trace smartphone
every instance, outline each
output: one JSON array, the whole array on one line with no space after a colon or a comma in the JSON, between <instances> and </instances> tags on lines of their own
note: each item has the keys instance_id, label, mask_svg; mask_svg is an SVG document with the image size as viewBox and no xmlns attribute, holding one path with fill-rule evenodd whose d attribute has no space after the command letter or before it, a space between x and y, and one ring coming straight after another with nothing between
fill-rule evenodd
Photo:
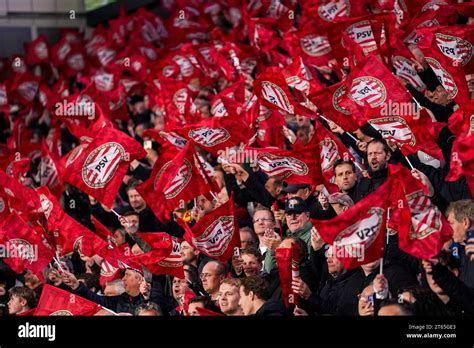
<instances>
[{"instance_id":1,"label":"smartphone","mask_svg":"<svg viewBox=\"0 0 474 348\"><path fill-rule=\"evenodd\" d=\"M368 296L368 302L372 304L373 307L374 303L374 294L372 294Z\"/></svg>"},{"instance_id":2,"label":"smartphone","mask_svg":"<svg viewBox=\"0 0 474 348\"><path fill-rule=\"evenodd\" d=\"M468 242L470 239L474 239L474 230L468 230L466 233L465 243L468 244L474 244L474 241ZM468 251L467 256L469 256L473 253L471 252L469 252Z\"/></svg>"}]
</instances>

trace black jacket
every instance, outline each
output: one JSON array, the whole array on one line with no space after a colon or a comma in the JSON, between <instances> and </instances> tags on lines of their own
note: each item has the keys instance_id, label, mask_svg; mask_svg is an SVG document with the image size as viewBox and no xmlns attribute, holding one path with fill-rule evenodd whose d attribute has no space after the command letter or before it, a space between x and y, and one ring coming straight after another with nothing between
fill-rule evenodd
<instances>
[{"instance_id":1,"label":"black jacket","mask_svg":"<svg viewBox=\"0 0 474 348\"><path fill-rule=\"evenodd\" d=\"M469 287L463 282L454 276L454 274L446 267L438 264L433 267L432 275L434 280L444 291L450 298L450 301L454 301L458 303L462 309L465 314L474 314L474 288Z\"/></svg>"},{"instance_id":2,"label":"black jacket","mask_svg":"<svg viewBox=\"0 0 474 348\"><path fill-rule=\"evenodd\" d=\"M89 300L97 303L109 309L118 313L123 312L134 314L137 307L142 304L146 302L146 301L141 294L135 297L131 297L126 293L116 296L101 296L91 292L82 282L77 289L73 291L76 294Z\"/></svg>"},{"instance_id":3,"label":"black jacket","mask_svg":"<svg viewBox=\"0 0 474 348\"><path fill-rule=\"evenodd\" d=\"M378 273L378 269L366 276L362 268L358 268L345 282L341 282L338 287L334 290L332 300L336 302L332 304L333 314L338 315L358 315L358 299L357 295L361 293L375 278ZM393 297L395 297L401 288L417 285L417 281L415 276L404 268L394 264L389 266L384 267L383 274L387 278L389 286L389 290Z\"/></svg>"},{"instance_id":4,"label":"black jacket","mask_svg":"<svg viewBox=\"0 0 474 348\"><path fill-rule=\"evenodd\" d=\"M371 177L369 178L363 177L356 185L353 199L355 204L374 191L379 187L387 180L388 170L387 168L372 173L369 166L369 173Z\"/></svg>"},{"instance_id":5,"label":"black jacket","mask_svg":"<svg viewBox=\"0 0 474 348\"><path fill-rule=\"evenodd\" d=\"M289 315L289 311L285 308L283 302L281 301L275 300L269 299L271 300L266 301L264 305L253 315L258 316L287 316Z\"/></svg>"}]
</instances>

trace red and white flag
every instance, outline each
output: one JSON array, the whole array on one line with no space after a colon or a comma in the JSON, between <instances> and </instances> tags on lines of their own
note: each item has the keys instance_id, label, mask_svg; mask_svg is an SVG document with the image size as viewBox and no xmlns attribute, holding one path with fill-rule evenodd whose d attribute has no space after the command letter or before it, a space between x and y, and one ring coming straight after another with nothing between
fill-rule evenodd
<instances>
[{"instance_id":1,"label":"red and white flag","mask_svg":"<svg viewBox=\"0 0 474 348\"><path fill-rule=\"evenodd\" d=\"M406 168L400 165L389 165L390 177L394 180L394 185L392 191L392 206L391 225L394 226L398 233L399 246L401 250L420 259L428 259L437 255L441 250L446 242L452 238L453 231L449 224L436 206L431 201L427 195L426 190L423 184L412 176L410 171Z\"/></svg>"},{"instance_id":2,"label":"red and white flag","mask_svg":"<svg viewBox=\"0 0 474 348\"><path fill-rule=\"evenodd\" d=\"M94 316L102 307L95 303L72 293L47 284L46 283L42 291L34 316Z\"/></svg>"},{"instance_id":3,"label":"red and white flag","mask_svg":"<svg viewBox=\"0 0 474 348\"><path fill-rule=\"evenodd\" d=\"M300 251L297 244L292 243L290 248L277 248L275 251L275 256L278 269L278 272L283 299L287 308L292 305L298 305L299 301L299 295L293 292L292 283L294 280L300 277L299 267L300 259Z\"/></svg>"},{"instance_id":4,"label":"red and white flag","mask_svg":"<svg viewBox=\"0 0 474 348\"><path fill-rule=\"evenodd\" d=\"M384 246L386 238L386 224L387 210L389 206L389 201L391 185L390 181L387 181L375 191L337 217L323 222L319 220L313 220L314 224L322 238L325 242L335 247L336 256L343 264L345 269L352 269L364 264L372 262L382 257L384 252Z\"/></svg>"},{"instance_id":5,"label":"red and white flag","mask_svg":"<svg viewBox=\"0 0 474 348\"><path fill-rule=\"evenodd\" d=\"M228 262L234 252L234 248L240 246L240 238L237 220L234 210L234 204L232 196L229 201L202 217L191 229L185 222L181 223L186 231L184 237L188 243L208 256L214 259L224 262Z\"/></svg>"},{"instance_id":6,"label":"red and white flag","mask_svg":"<svg viewBox=\"0 0 474 348\"><path fill-rule=\"evenodd\" d=\"M146 152L138 142L124 133L113 128L107 127L100 130L92 142L85 148L75 161L70 164L66 169L64 180L90 195L108 207L111 207L130 163L134 160L142 158L146 156Z\"/></svg>"},{"instance_id":7,"label":"red and white flag","mask_svg":"<svg viewBox=\"0 0 474 348\"><path fill-rule=\"evenodd\" d=\"M8 216L0 225L0 240L7 254L3 260L17 273L21 274L25 269L29 269L41 279L43 280L43 270L50 263L53 258L53 254L44 237L38 234L28 226L24 220L16 213L12 212Z\"/></svg>"},{"instance_id":8,"label":"red and white flag","mask_svg":"<svg viewBox=\"0 0 474 348\"><path fill-rule=\"evenodd\" d=\"M182 257L180 251L181 249L180 244L175 237L171 237L168 233L139 233L138 236L151 246L152 250L149 252L130 257L130 260L141 263L149 269L155 275L165 274L182 279L184 279L184 273Z\"/></svg>"}]
</instances>

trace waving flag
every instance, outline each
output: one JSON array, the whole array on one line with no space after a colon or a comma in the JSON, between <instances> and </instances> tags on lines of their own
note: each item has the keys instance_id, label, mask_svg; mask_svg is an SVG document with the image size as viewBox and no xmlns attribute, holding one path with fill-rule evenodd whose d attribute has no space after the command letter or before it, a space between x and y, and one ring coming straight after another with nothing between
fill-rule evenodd
<instances>
[{"instance_id":1,"label":"waving flag","mask_svg":"<svg viewBox=\"0 0 474 348\"><path fill-rule=\"evenodd\" d=\"M101 306L93 302L64 290L45 284L41 296L35 311L34 316L94 316L101 308Z\"/></svg>"},{"instance_id":2,"label":"waving flag","mask_svg":"<svg viewBox=\"0 0 474 348\"><path fill-rule=\"evenodd\" d=\"M53 255L45 239L32 230L20 216L13 212L9 214L7 218L0 224L0 242L6 247L7 255L3 260L17 273L21 274L25 269L29 269L41 279L44 279L43 274L43 270L49 263L53 259Z\"/></svg>"},{"instance_id":3,"label":"waving flag","mask_svg":"<svg viewBox=\"0 0 474 348\"><path fill-rule=\"evenodd\" d=\"M290 248L277 248L275 251L275 256L279 274L280 284L284 301L287 308L291 305L298 305L299 301L299 295L293 292L292 285L294 279L300 277L299 272L299 267L300 259L299 255L300 251L297 244L292 243Z\"/></svg>"},{"instance_id":4,"label":"waving flag","mask_svg":"<svg viewBox=\"0 0 474 348\"><path fill-rule=\"evenodd\" d=\"M240 236L238 230L238 225L234 210L234 203L232 197L228 201L203 217L191 228L184 222L182 224L186 232L184 236L185 240L206 255L214 259L224 262L228 262L234 252L234 248L240 246Z\"/></svg>"},{"instance_id":5,"label":"waving flag","mask_svg":"<svg viewBox=\"0 0 474 348\"><path fill-rule=\"evenodd\" d=\"M180 253L181 248L179 243L175 237L171 237L168 233L139 233L138 236L148 243L153 249L149 252L130 257L130 260L141 263L149 269L155 275L165 274L182 279L184 279L184 274L182 257Z\"/></svg>"},{"instance_id":6,"label":"waving flag","mask_svg":"<svg viewBox=\"0 0 474 348\"><path fill-rule=\"evenodd\" d=\"M48 231L53 234L56 247L61 256L77 250L82 254L89 256L99 253L101 249L107 247L108 243L100 238L90 230L78 222L63 210L54 196L49 191L46 187L41 187L37 189L39 195L44 215L47 221Z\"/></svg>"},{"instance_id":7,"label":"waving flag","mask_svg":"<svg viewBox=\"0 0 474 348\"><path fill-rule=\"evenodd\" d=\"M104 128L99 131L94 139L80 154L77 159L66 168L65 181L75 186L84 192L92 196L105 205L111 207L128 167L128 165L131 161L145 157L146 153L142 146L135 140L131 138L122 132L112 128Z\"/></svg>"},{"instance_id":8,"label":"waving flag","mask_svg":"<svg viewBox=\"0 0 474 348\"><path fill-rule=\"evenodd\" d=\"M425 188L422 183L414 178L409 170L399 165L389 165L390 175L395 182L394 189L396 197L393 201L392 209L393 213L391 220L395 228L398 232L400 249L420 259L428 259L437 255L441 250L446 242L452 238L453 231L449 224L436 206L431 201L425 192Z\"/></svg>"},{"instance_id":9,"label":"waving flag","mask_svg":"<svg viewBox=\"0 0 474 348\"><path fill-rule=\"evenodd\" d=\"M314 220L314 224L322 238L325 242L334 246L337 258L343 263L345 269L352 269L364 264L369 263L383 257L385 240L387 210L389 206L389 200L391 184L388 180L375 191L346 211L333 219L324 221Z\"/></svg>"}]
</instances>

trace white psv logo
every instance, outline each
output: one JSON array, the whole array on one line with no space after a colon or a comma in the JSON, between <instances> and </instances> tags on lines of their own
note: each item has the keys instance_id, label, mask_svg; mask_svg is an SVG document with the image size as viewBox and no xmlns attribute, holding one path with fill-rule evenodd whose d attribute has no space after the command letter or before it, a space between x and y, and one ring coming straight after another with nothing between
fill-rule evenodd
<instances>
[{"instance_id":1,"label":"white psv logo","mask_svg":"<svg viewBox=\"0 0 474 348\"><path fill-rule=\"evenodd\" d=\"M67 63L70 68L74 70L79 71L83 70L85 68L85 64L84 57L81 53L74 53L76 54L71 54L67 59Z\"/></svg>"},{"instance_id":2,"label":"white psv logo","mask_svg":"<svg viewBox=\"0 0 474 348\"><path fill-rule=\"evenodd\" d=\"M199 144L205 147L212 147L221 143L229 139L230 135L225 128L221 128L200 127L193 130L188 131L188 136L194 141Z\"/></svg>"},{"instance_id":3,"label":"white psv logo","mask_svg":"<svg viewBox=\"0 0 474 348\"><path fill-rule=\"evenodd\" d=\"M341 0L337 1L331 1L326 4L319 6L318 11L319 16L324 20L330 22L334 21L335 18L347 17L350 13L350 2L347 0Z\"/></svg>"},{"instance_id":4,"label":"white psv logo","mask_svg":"<svg viewBox=\"0 0 474 348\"><path fill-rule=\"evenodd\" d=\"M262 91L262 95L264 99L289 113L292 114L294 113L294 108L289 101L288 97L282 89L277 85L269 81L261 81Z\"/></svg>"},{"instance_id":5,"label":"white psv logo","mask_svg":"<svg viewBox=\"0 0 474 348\"><path fill-rule=\"evenodd\" d=\"M377 45L373 34L372 27L370 21L363 21L355 23L346 29L346 34L358 44L359 44L365 54L377 49ZM345 47L344 41L345 40L341 39L341 44ZM381 37L381 41L380 45L384 43L383 37Z\"/></svg>"},{"instance_id":6,"label":"white psv logo","mask_svg":"<svg viewBox=\"0 0 474 348\"><path fill-rule=\"evenodd\" d=\"M383 221L384 209L380 208L371 208L367 211L368 216L347 228L338 235L334 241L334 246L340 249L344 249L346 253L355 257L359 256L361 249L367 250L373 243L376 239L381 230L381 226Z\"/></svg>"},{"instance_id":7,"label":"white psv logo","mask_svg":"<svg viewBox=\"0 0 474 348\"><path fill-rule=\"evenodd\" d=\"M186 89L187 88L181 88L183 89L179 89L174 95L173 98L173 102L181 115L184 115L185 111L186 103L188 99L188 93Z\"/></svg>"},{"instance_id":8,"label":"white psv logo","mask_svg":"<svg viewBox=\"0 0 474 348\"><path fill-rule=\"evenodd\" d=\"M189 161L185 159L182 166L179 169L176 175L173 179L167 186L164 192L166 198L169 199L176 197L187 185L191 181L192 175L192 169L191 165Z\"/></svg>"},{"instance_id":9,"label":"white psv logo","mask_svg":"<svg viewBox=\"0 0 474 348\"><path fill-rule=\"evenodd\" d=\"M39 42L35 45L34 50L34 51L37 57L42 60L47 58L48 56L48 52L47 45L43 42Z\"/></svg>"},{"instance_id":10,"label":"white psv logo","mask_svg":"<svg viewBox=\"0 0 474 348\"><path fill-rule=\"evenodd\" d=\"M441 227L441 214L437 207L432 204L430 199L421 190L412 193L406 196L411 213L411 218L412 224L410 232L410 239L416 239L420 240L425 238L435 232L439 231Z\"/></svg>"},{"instance_id":11,"label":"white psv logo","mask_svg":"<svg viewBox=\"0 0 474 348\"><path fill-rule=\"evenodd\" d=\"M320 153L321 167L322 171L326 171L332 169L333 164L339 157L338 148L336 143L330 138L326 138L318 144L321 150Z\"/></svg>"},{"instance_id":12,"label":"white psv logo","mask_svg":"<svg viewBox=\"0 0 474 348\"><path fill-rule=\"evenodd\" d=\"M446 71L438 61L430 57L426 57L426 60L433 70L439 81L448 93L451 98L453 98L458 94L458 89L451 74Z\"/></svg>"},{"instance_id":13,"label":"white psv logo","mask_svg":"<svg viewBox=\"0 0 474 348\"><path fill-rule=\"evenodd\" d=\"M110 142L102 145L97 148L90 153L85 162L82 171L82 178L86 185L93 188L102 188L111 180L119 166L121 160L125 158L125 152L123 148L120 144L114 142Z\"/></svg>"},{"instance_id":14,"label":"white psv logo","mask_svg":"<svg viewBox=\"0 0 474 348\"><path fill-rule=\"evenodd\" d=\"M383 84L379 79L368 76L353 79L349 96L349 97L359 105L364 106L365 102L369 104L373 108L380 106L386 99L386 90Z\"/></svg>"},{"instance_id":15,"label":"white psv logo","mask_svg":"<svg viewBox=\"0 0 474 348\"><path fill-rule=\"evenodd\" d=\"M269 153L265 153L257 155L257 163L261 169L263 171L270 176L280 176L287 177L293 174L303 176L309 173L309 169L305 163L299 160L289 156L276 156Z\"/></svg>"},{"instance_id":16,"label":"white psv logo","mask_svg":"<svg viewBox=\"0 0 474 348\"><path fill-rule=\"evenodd\" d=\"M158 266L159 265L163 267L182 267L183 263L181 253L181 248L180 243L177 242L175 238L172 238L172 249L170 255L164 259L158 262Z\"/></svg>"},{"instance_id":17,"label":"white psv logo","mask_svg":"<svg viewBox=\"0 0 474 348\"><path fill-rule=\"evenodd\" d=\"M460 62L463 66L467 64L470 60L472 56L473 52L473 47L471 43L458 37L437 33L435 34L436 39L436 43L438 47L444 55L453 60Z\"/></svg>"},{"instance_id":18,"label":"white psv logo","mask_svg":"<svg viewBox=\"0 0 474 348\"><path fill-rule=\"evenodd\" d=\"M325 36L311 34L304 37L300 39L300 45L303 52L310 56L318 57L328 53L331 51L331 47L328 38Z\"/></svg>"},{"instance_id":19,"label":"white psv logo","mask_svg":"<svg viewBox=\"0 0 474 348\"><path fill-rule=\"evenodd\" d=\"M181 137L177 135L173 132L168 132L160 131L159 135L161 138L166 140L175 146L181 149L185 147L188 142L186 139Z\"/></svg>"},{"instance_id":20,"label":"white psv logo","mask_svg":"<svg viewBox=\"0 0 474 348\"><path fill-rule=\"evenodd\" d=\"M234 232L234 216L221 216L208 227L201 236L192 238L193 243L197 249L204 251L211 257L221 256L227 248L232 239Z\"/></svg>"},{"instance_id":21,"label":"white psv logo","mask_svg":"<svg viewBox=\"0 0 474 348\"><path fill-rule=\"evenodd\" d=\"M342 106L341 103L345 94L346 94L346 86L342 85L333 93L332 102L334 108L338 111L346 115L350 115L350 111Z\"/></svg>"},{"instance_id":22,"label":"white psv logo","mask_svg":"<svg viewBox=\"0 0 474 348\"><path fill-rule=\"evenodd\" d=\"M50 214L53 208L53 204L44 194L40 194L40 202L42 210L45 215L46 219L49 219Z\"/></svg>"},{"instance_id":23,"label":"white psv logo","mask_svg":"<svg viewBox=\"0 0 474 348\"><path fill-rule=\"evenodd\" d=\"M34 99L38 91L39 86L38 82L34 81L29 81L21 83L18 87L18 93L25 99L30 102Z\"/></svg>"},{"instance_id":24,"label":"white psv logo","mask_svg":"<svg viewBox=\"0 0 474 348\"><path fill-rule=\"evenodd\" d=\"M392 139L398 143L406 144L410 146L415 146L416 142L415 136L406 122L403 118L396 116L391 117L379 118L368 121L385 139Z\"/></svg>"}]
</instances>

